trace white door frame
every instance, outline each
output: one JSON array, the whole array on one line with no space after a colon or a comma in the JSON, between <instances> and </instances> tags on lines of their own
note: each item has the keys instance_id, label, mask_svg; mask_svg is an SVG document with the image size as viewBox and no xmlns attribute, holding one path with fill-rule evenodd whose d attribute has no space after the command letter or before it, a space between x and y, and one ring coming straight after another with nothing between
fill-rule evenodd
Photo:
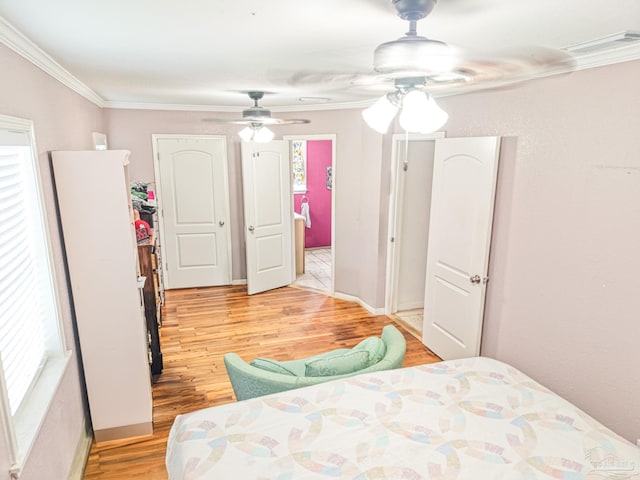
<instances>
[{"instance_id":1,"label":"white door frame","mask_svg":"<svg viewBox=\"0 0 640 480\"><path fill-rule=\"evenodd\" d=\"M335 203L336 193L336 177L337 164L336 151L336 134L314 134L310 135L283 135L283 140L332 140L332 179L331 202L331 255L332 259L331 266L331 289L329 293L332 297L335 293L335 223L336 201Z\"/></svg>"},{"instance_id":2,"label":"white door frame","mask_svg":"<svg viewBox=\"0 0 640 480\"><path fill-rule=\"evenodd\" d=\"M446 137L445 132L436 132L429 134L392 134L391 168L391 183L388 218L388 233L385 290L385 314L395 313L397 309L397 287L399 274L398 269L400 254L400 245L395 242L397 232L401 229L403 218L402 214L404 189L404 181L400 171L404 159L399 158L399 145L414 141L435 140ZM405 150L405 155L409 154Z\"/></svg>"},{"instance_id":3,"label":"white door frame","mask_svg":"<svg viewBox=\"0 0 640 480\"><path fill-rule=\"evenodd\" d=\"M157 194L156 198L158 213L158 230L160 237L160 242L161 248L167 244L165 238L164 225L164 221L162 213L162 203L163 195L161 189L161 185L158 141L165 139L208 139L217 140L224 139L226 144L227 138L225 135L200 135L178 134L152 134L152 146L154 165L155 186ZM225 209L226 209L229 226L225 231L227 239L228 275L227 284L231 285L233 270L232 256L231 227L232 221L230 208L229 191L228 157L223 165L225 179L224 186ZM165 279L165 284L170 284L169 280L170 272L165 268L167 263L159 267L163 269L163 275Z\"/></svg>"}]
</instances>

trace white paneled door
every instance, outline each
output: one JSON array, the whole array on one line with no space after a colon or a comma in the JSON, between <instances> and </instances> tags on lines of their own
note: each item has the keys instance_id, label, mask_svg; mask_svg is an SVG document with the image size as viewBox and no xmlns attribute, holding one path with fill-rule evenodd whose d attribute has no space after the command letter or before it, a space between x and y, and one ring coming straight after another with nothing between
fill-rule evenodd
<instances>
[{"instance_id":1,"label":"white paneled door","mask_svg":"<svg viewBox=\"0 0 640 480\"><path fill-rule=\"evenodd\" d=\"M157 156L157 173L159 180L158 200L161 211L162 245L164 249L165 287L170 289L204 286L226 285L231 283L231 248L226 139L222 136L164 136L156 135L154 139Z\"/></svg>"},{"instance_id":2,"label":"white paneled door","mask_svg":"<svg viewBox=\"0 0 640 480\"><path fill-rule=\"evenodd\" d=\"M440 139L435 143L433 183L427 258L423 336L423 343L445 360L479 355L481 337L491 235L500 141L499 137Z\"/></svg>"},{"instance_id":3,"label":"white paneled door","mask_svg":"<svg viewBox=\"0 0 640 480\"><path fill-rule=\"evenodd\" d=\"M265 144L255 143L242 143L242 167L244 198L247 275L248 294L253 294L287 285L294 281L293 244L292 227L293 219L289 146L288 141L273 141Z\"/></svg>"}]
</instances>

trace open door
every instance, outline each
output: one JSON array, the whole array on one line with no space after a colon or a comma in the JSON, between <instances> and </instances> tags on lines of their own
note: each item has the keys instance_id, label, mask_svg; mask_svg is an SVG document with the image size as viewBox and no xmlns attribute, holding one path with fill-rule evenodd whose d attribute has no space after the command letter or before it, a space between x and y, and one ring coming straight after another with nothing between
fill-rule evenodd
<instances>
[{"instance_id":1,"label":"open door","mask_svg":"<svg viewBox=\"0 0 640 480\"><path fill-rule=\"evenodd\" d=\"M253 294L287 285L294 281L293 244L292 227L293 219L289 149L288 141L273 141L266 144L252 143L242 143L242 173L243 177L247 274L248 294Z\"/></svg>"},{"instance_id":2,"label":"open door","mask_svg":"<svg viewBox=\"0 0 640 480\"><path fill-rule=\"evenodd\" d=\"M438 139L435 143L433 183L427 259L423 337L423 343L444 360L474 356L479 354L483 317L496 182L500 141L500 137Z\"/></svg>"}]
</instances>

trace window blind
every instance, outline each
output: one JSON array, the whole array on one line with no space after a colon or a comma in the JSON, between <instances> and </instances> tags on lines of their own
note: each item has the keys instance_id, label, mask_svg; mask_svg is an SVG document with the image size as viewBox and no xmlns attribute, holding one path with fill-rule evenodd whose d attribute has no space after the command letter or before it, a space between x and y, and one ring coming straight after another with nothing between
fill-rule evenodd
<instances>
[{"instance_id":1,"label":"window blind","mask_svg":"<svg viewBox=\"0 0 640 480\"><path fill-rule=\"evenodd\" d=\"M34 175L28 135L4 131L0 136L0 353L11 414L15 414L37 377L46 359L43 321L49 307L41 301L49 295L42 281L43 271L49 266L41 264L42 253L47 250L42 225L42 214L37 196L37 183Z\"/></svg>"}]
</instances>

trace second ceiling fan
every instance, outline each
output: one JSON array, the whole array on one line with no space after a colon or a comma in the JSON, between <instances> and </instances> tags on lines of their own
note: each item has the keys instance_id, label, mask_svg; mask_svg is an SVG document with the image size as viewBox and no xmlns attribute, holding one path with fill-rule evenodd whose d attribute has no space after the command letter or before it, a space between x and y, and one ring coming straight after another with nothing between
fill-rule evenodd
<instances>
[{"instance_id":1,"label":"second ceiling fan","mask_svg":"<svg viewBox=\"0 0 640 480\"><path fill-rule=\"evenodd\" d=\"M254 141L260 143L265 143L271 141L274 136L273 132L266 126L271 125L302 124L311 122L306 119L298 119L280 118L272 117L270 110L264 107L260 106L258 102L263 98L265 92L257 91L250 91L246 94L255 102L253 106L242 111L242 117L238 119L204 119L204 121L240 125L245 125L245 128L239 132L240 137L245 141Z\"/></svg>"}]
</instances>

